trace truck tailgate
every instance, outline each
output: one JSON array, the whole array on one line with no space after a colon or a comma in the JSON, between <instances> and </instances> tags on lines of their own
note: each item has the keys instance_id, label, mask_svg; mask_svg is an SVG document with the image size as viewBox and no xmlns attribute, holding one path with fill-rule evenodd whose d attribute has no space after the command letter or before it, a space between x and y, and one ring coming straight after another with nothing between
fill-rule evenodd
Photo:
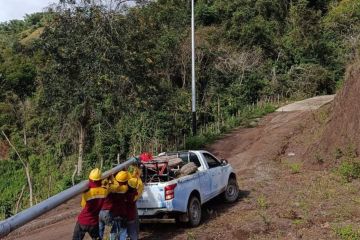
<instances>
[{"instance_id":1,"label":"truck tailgate","mask_svg":"<svg viewBox=\"0 0 360 240\"><path fill-rule=\"evenodd\" d=\"M137 203L137 207L141 209L142 208L161 208L165 207L164 201L165 201L164 191L164 187L163 184L155 183L145 184L144 190L142 196L138 199Z\"/></svg>"}]
</instances>

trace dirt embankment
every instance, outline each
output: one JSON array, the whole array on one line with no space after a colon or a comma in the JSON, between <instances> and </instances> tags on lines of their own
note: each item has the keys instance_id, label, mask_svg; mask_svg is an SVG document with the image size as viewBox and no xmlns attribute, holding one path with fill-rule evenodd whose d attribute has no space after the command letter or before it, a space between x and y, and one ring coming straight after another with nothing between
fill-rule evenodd
<instances>
[{"instance_id":1,"label":"dirt embankment","mask_svg":"<svg viewBox=\"0 0 360 240\"><path fill-rule=\"evenodd\" d=\"M360 65L357 63L348 68L343 88L337 95L333 104L329 112L330 114L326 121L326 122L323 132L313 146L309 149L309 153L311 153L315 156L321 157L321 155L328 160L333 160L342 153L348 151L352 151L357 157L360 150Z\"/></svg>"}]
</instances>

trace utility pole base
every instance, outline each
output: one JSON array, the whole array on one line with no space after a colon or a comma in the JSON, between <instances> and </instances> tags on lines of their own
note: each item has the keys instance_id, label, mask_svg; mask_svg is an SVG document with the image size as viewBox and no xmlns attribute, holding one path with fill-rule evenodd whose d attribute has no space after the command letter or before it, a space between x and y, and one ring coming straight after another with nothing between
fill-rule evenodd
<instances>
[{"instance_id":1,"label":"utility pole base","mask_svg":"<svg viewBox=\"0 0 360 240\"><path fill-rule=\"evenodd\" d=\"M192 112L192 132L193 136L195 136L197 132L197 128L196 117L196 112Z\"/></svg>"}]
</instances>

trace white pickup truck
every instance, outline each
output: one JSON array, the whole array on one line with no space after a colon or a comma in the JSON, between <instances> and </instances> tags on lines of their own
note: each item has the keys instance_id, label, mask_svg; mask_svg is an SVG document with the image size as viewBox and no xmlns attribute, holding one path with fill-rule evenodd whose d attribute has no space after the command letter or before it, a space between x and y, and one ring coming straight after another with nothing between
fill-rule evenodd
<instances>
[{"instance_id":1,"label":"white pickup truck","mask_svg":"<svg viewBox=\"0 0 360 240\"><path fill-rule=\"evenodd\" d=\"M154 162L149 164L158 169L156 173L144 179L144 191L141 197L137 202L138 212L140 219L149 218L165 218L163 217L174 218L180 222L186 222L193 227L199 225L201 218L201 205L221 194L226 202L235 202L238 198L239 194L239 190L234 170L226 160L219 160L209 152L201 150L202 151L190 151L170 153L165 153L166 156L172 156L176 155L177 159L181 159L185 164L191 162L196 165L194 173L184 176L178 176L172 175L173 171L170 169L165 170L163 165Z\"/></svg>"}]
</instances>

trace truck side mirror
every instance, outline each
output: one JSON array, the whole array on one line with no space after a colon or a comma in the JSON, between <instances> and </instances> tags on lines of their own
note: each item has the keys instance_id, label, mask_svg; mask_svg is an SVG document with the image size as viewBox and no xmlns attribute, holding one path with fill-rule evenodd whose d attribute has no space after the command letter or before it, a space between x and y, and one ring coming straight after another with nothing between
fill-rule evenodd
<instances>
[{"instance_id":1,"label":"truck side mirror","mask_svg":"<svg viewBox=\"0 0 360 240\"><path fill-rule=\"evenodd\" d=\"M228 165L228 161L225 159L221 159L221 163L223 166Z\"/></svg>"}]
</instances>

